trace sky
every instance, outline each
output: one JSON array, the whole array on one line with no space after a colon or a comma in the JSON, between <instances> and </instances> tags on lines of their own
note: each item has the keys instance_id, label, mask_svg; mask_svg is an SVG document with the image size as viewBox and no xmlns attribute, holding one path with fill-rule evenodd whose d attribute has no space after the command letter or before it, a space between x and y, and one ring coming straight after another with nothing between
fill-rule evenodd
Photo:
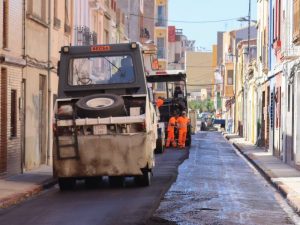
<instances>
[{"instance_id":1,"label":"sky","mask_svg":"<svg viewBox=\"0 0 300 225\"><path fill-rule=\"evenodd\" d=\"M183 29L183 33L191 40L195 40L196 50L205 51L212 51L212 44L217 44L217 31L228 31L248 26L248 22L239 22L235 20L238 18L248 16L249 0L169 0L168 25L174 25L178 29ZM251 20L256 18L256 0L251 0ZM220 22L208 23L202 21L218 21L220 20L229 20Z\"/></svg>"}]
</instances>

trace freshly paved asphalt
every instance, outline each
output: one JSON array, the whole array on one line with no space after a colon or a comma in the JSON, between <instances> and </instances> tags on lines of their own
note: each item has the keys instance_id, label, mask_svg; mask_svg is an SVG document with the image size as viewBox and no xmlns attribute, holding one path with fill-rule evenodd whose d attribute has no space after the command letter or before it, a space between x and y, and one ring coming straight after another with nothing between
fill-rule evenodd
<instances>
[{"instance_id":1,"label":"freshly paved asphalt","mask_svg":"<svg viewBox=\"0 0 300 225\"><path fill-rule=\"evenodd\" d=\"M189 159L184 162L179 168L179 174L177 180L166 194L159 207L149 222L149 224L186 224L190 225L197 224L218 225L222 224L227 225L248 225L252 224L263 225L274 225L299 224L300 219L295 219L296 215L290 212L290 208L283 204L284 200L280 196L262 177L259 173L255 170L235 151L230 143L224 139L221 133L213 132L202 132L194 136L193 142L193 146L190 150Z\"/></svg>"},{"instance_id":2,"label":"freshly paved asphalt","mask_svg":"<svg viewBox=\"0 0 300 225\"><path fill-rule=\"evenodd\" d=\"M163 154L156 155L156 165L151 187L138 187L134 184L133 179L127 178L125 188L114 188L109 187L107 179L104 179L99 187L94 189L87 189L83 182L78 182L76 190L67 192L60 192L57 186L40 194L34 198L14 207L0 211L0 224L11 225L19 224L26 225L30 225L34 224L39 225L90 225L99 224L103 225L107 224L111 225L126 224L134 225L135 224L145 224L159 205L161 199L165 193L176 179L178 166L188 157L188 150L169 149Z\"/></svg>"}]
</instances>

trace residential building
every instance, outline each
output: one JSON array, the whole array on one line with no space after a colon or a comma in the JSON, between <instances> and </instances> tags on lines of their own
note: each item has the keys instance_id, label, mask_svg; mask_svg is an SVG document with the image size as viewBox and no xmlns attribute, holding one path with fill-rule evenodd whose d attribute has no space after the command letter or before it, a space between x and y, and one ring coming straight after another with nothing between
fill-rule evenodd
<instances>
[{"instance_id":1,"label":"residential building","mask_svg":"<svg viewBox=\"0 0 300 225\"><path fill-rule=\"evenodd\" d=\"M280 1L278 7L280 7L280 14L278 15L280 20L280 25L279 29L281 30L280 36L281 46L280 53L281 53L282 77L281 76L282 82L280 87L282 92L280 96L277 97L277 102L280 101L281 105L280 109L277 108L277 114L275 113L274 117L276 120L281 112L281 132L282 138L280 143L281 147L281 152L280 157L283 161L292 166L300 169L300 152L299 148L300 142L299 136L300 132L299 126L300 110L300 106L299 102L300 98L298 91L300 83L299 69L300 57L300 31L299 27L300 15L300 1L296 0L297 1ZM274 137L274 142L277 142L278 137ZM272 152L276 155L276 149Z\"/></svg>"},{"instance_id":2,"label":"residential building","mask_svg":"<svg viewBox=\"0 0 300 225\"><path fill-rule=\"evenodd\" d=\"M49 36L50 43L47 43L49 47L48 54L50 57L48 69L48 78L47 82L48 88L48 114L48 129L49 127L47 147L48 149L47 160L47 164L52 164L52 156L53 134L52 132L53 128L52 126L53 122L53 113L54 103L56 99L58 91L58 81L59 77L57 73L58 71L58 63L60 59L60 54L59 52L62 46L68 46L72 41L73 14L73 1L64 1L54 0L50 6L50 22L49 27L50 31Z\"/></svg>"},{"instance_id":3,"label":"residential building","mask_svg":"<svg viewBox=\"0 0 300 225\"><path fill-rule=\"evenodd\" d=\"M141 33L144 40L142 41L143 43L146 42L148 40L154 41L155 40L154 36L155 30L155 26L156 4L156 0L145 0L143 1L144 5L144 10L143 8L144 14L144 18L143 22L144 26L143 25Z\"/></svg>"},{"instance_id":4,"label":"residential building","mask_svg":"<svg viewBox=\"0 0 300 225\"><path fill-rule=\"evenodd\" d=\"M157 57L158 55L158 59L159 69L162 70L166 70L168 67L168 25L167 21L168 17L168 0L155 0L156 2L155 7L156 5L156 10L155 16L156 19L155 24L155 33L154 38L155 36L155 42L157 46L158 52Z\"/></svg>"},{"instance_id":5,"label":"residential building","mask_svg":"<svg viewBox=\"0 0 300 225\"><path fill-rule=\"evenodd\" d=\"M50 77L49 70L50 30L50 7L51 1L38 1L28 0L26 3L26 12L24 32L24 57L26 61L26 66L23 71L24 99L24 113L25 135L24 146L25 169L29 170L37 167L43 164L46 164L50 154L48 147L47 149L49 138L48 132L50 132L49 121L49 116L48 112L51 106L49 99L49 81Z\"/></svg>"},{"instance_id":6,"label":"residential building","mask_svg":"<svg viewBox=\"0 0 300 225\"><path fill-rule=\"evenodd\" d=\"M244 40L247 40L247 48L245 48L243 54L248 54L248 41L250 50L252 52L251 57L246 58L247 61L242 63L247 68L254 55L256 42L251 39L256 39L256 27L252 26L222 33L222 38L217 39L223 42L222 57L218 56L218 60L222 59L222 63L218 65L218 69L223 77L223 90L221 98L222 98L222 117L227 120L234 120L232 128L230 132L237 132L245 134L245 130L241 131L240 129L244 129L243 124L246 124L247 118L246 109L244 104L242 102L243 108L237 108L235 103L236 101L237 93L240 97L242 91L243 91L242 97L243 101L248 93L245 89L245 85L243 82L243 90L238 90L237 87L237 70L238 60L243 60L244 58L239 58L238 51L238 43ZM239 114L243 114L243 121L238 121L235 117ZM242 83L245 79L246 73L240 75ZM243 68L242 72L246 72L247 70ZM248 39L248 34L250 39Z\"/></svg>"},{"instance_id":7,"label":"residential building","mask_svg":"<svg viewBox=\"0 0 300 225\"><path fill-rule=\"evenodd\" d=\"M111 37L109 36L111 29L110 20L112 16L109 16L108 20L106 15L109 15L104 13L111 9L110 1L95 1L87 0L89 1L83 0L74 0L72 6L72 11L74 12L73 16L74 30L72 30L72 45L88 45L100 43L111 43Z\"/></svg>"},{"instance_id":8,"label":"residential building","mask_svg":"<svg viewBox=\"0 0 300 225\"><path fill-rule=\"evenodd\" d=\"M126 27L129 40L132 41L144 43L142 42L149 37L150 37L150 31L145 27L144 26L144 9L146 9L144 6L144 0L117 0L117 4L120 9L125 13L127 27ZM151 11L153 11L153 8L149 8L147 12L153 19L153 15L151 15ZM154 7L152 0L148 5ZM149 25L149 20L147 20L147 25Z\"/></svg>"},{"instance_id":9,"label":"residential building","mask_svg":"<svg viewBox=\"0 0 300 225\"><path fill-rule=\"evenodd\" d=\"M0 52L0 105L1 103L0 118L0 177L3 176L15 174L21 172L25 162L24 149L24 144L23 140L25 139L24 124L24 104L20 104L19 100L24 98L24 93L23 69L26 63L24 59L23 27L22 25L23 5L21 1L15 0L0 0L0 7L1 14L0 23L0 41L1 45Z\"/></svg>"},{"instance_id":10,"label":"residential building","mask_svg":"<svg viewBox=\"0 0 300 225\"><path fill-rule=\"evenodd\" d=\"M59 59L59 51L62 45L70 45L71 41L72 13L72 1L43 1L41 0L37 1L29 0L24 2L12 0L9 1L3 0L0 5L0 9L2 13L0 30L2 47L0 50L1 77L0 82L1 89L0 96L1 107L0 114L0 122L1 126L0 135L0 175L11 175L36 168L42 165L51 165L52 145L52 136L53 104L57 94L57 85L58 81L57 72L57 63Z\"/></svg>"},{"instance_id":11,"label":"residential building","mask_svg":"<svg viewBox=\"0 0 300 225\"><path fill-rule=\"evenodd\" d=\"M257 81L257 86L259 103L259 107L258 111L261 111L258 115L258 122L260 123L260 127L258 137L258 144L268 149L269 147L269 132L270 122L269 113L270 103L269 99L270 93L270 83L268 79L269 63L269 51L270 47L269 36L269 4L268 0L257 1L257 67L259 75L259 79Z\"/></svg>"},{"instance_id":12,"label":"residential building","mask_svg":"<svg viewBox=\"0 0 300 225\"><path fill-rule=\"evenodd\" d=\"M189 85L187 89L188 93L192 94L194 92L198 92L205 93L206 98L210 98L212 94L212 89L211 89L214 76L215 69L213 66L213 53L211 52L205 52L187 51L186 54L186 70L188 82ZM204 89L206 90L201 90Z\"/></svg>"},{"instance_id":13,"label":"residential building","mask_svg":"<svg viewBox=\"0 0 300 225\"><path fill-rule=\"evenodd\" d=\"M59 51L62 46L71 44L71 29L73 20L72 14L73 2L68 0L64 1L38 1L28 0L25 5L26 15L24 23L24 59L27 61L23 71L23 98L22 105L24 105L24 149L24 169L29 170L37 167L43 164L51 164L52 146L52 115L53 103L56 97L58 80L57 73L57 63L59 59Z\"/></svg>"},{"instance_id":14,"label":"residential building","mask_svg":"<svg viewBox=\"0 0 300 225\"><path fill-rule=\"evenodd\" d=\"M175 26L169 26L168 29L168 69L178 70L182 70L185 69L185 63L186 59L185 57L186 51L194 51L195 47L194 48L195 41L189 40L188 40L187 36L184 35L182 29L178 29L177 30Z\"/></svg>"}]
</instances>

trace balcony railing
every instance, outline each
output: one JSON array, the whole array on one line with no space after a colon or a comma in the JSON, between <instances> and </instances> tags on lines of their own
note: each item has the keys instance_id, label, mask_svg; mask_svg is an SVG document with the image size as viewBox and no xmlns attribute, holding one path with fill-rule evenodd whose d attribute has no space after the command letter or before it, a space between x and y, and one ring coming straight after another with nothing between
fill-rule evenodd
<instances>
[{"instance_id":1,"label":"balcony railing","mask_svg":"<svg viewBox=\"0 0 300 225\"><path fill-rule=\"evenodd\" d=\"M85 26L77 26L79 27L75 27L76 39L77 45L83 46L92 45L96 45L97 43L97 33L95 32L90 32L90 31L89 27Z\"/></svg>"},{"instance_id":2,"label":"balcony railing","mask_svg":"<svg viewBox=\"0 0 300 225\"><path fill-rule=\"evenodd\" d=\"M56 28L60 28L61 26L61 20L56 17L54 17L54 27Z\"/></svg>"},{"instance_id":3,"label":"balcony railing","mask_svg":"<svg viewBox=\"0 0 300 225\"><path fill-rule=\"evenodd\" d=\"M64 27L64 32L70 34L71 32L71 27L67 24L65 24Z\"/></svg>"},{"instance_id":4,"label":"balcony railing","mask_svg":"<svg viewBox=\"0 0 300 225\"><path fill-rule=\"evenodd\" d=\"M141 38L145 38L149 39L150 38L150 34L147 28L141 28L140 35Z\"/></svg>"}]
</instances>

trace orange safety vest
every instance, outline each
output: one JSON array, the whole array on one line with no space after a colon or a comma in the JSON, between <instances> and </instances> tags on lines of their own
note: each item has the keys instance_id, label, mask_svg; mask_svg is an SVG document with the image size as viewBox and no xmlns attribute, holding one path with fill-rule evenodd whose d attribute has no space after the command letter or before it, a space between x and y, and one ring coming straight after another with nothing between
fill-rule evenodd
<instances>
[{"instance_id":1,"label":"orange safety vest","mask_svg":"<svg viewBox=\"0 0 300 225\"><path fill-rule=\"evenodd\" d=\"M176 118L175 117L171 117L169 120L168 127L168 131L174 131L174 128L176 124Z\"/></svg>"},{"instance_id":2,"label":"orange safety vest","mask_svg":"<svg viewBox=\"0 0 300 225\"><path fill-rule=\"evenodd\" d=\"M164 102L162 99L157 99L156 104L158 108L162 106Z\"/></svg>"},{"instance_id":3,"label":"orange safety vest","mask_svg":"<svg viewBox=\"0 0 300 225\"><path fill-rule=\"evenodd\" d=\"M180 116L177 120L178 128L180 129L187 130L187 127L189 123L189 119L188 117L184 117Z\"/></svg>"}]
</instances>

